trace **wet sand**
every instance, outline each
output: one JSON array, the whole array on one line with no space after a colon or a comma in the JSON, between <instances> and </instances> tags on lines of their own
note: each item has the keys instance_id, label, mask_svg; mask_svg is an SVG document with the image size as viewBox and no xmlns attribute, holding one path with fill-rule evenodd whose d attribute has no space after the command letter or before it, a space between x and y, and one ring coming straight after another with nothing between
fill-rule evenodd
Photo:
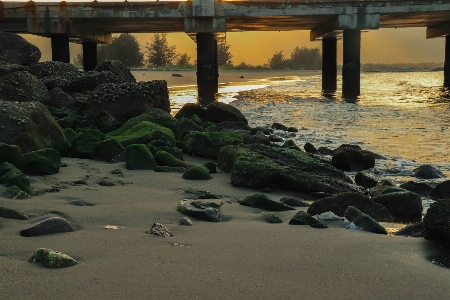
<instances>
[{"instance_id":1,"label":"wet sand","mask_svg":"<svg viewBox=\"0 0 450 300\"><path fill-rule=\"evenodd\" d=\"M269 224L260 220L262 210L241 206L236 201L259 191L231 186L229 174L220 172L207 181L182 180L181 174L126 169L124 163L110 164L98 161L64 158L63 162L69 165L53 176L30 176L34 190L54 188L60 192L52 192L27 200L15 200L0 198L0 206L31 212L33 218L27 221L0 219L0 299L347 299L447 299L450 292L449 270L427 261L426 257L439 251L436 245L423 239L380 235L342 228L342 224L329 221L327 230L287 224L296 211L278 213L285 223ZM224 222L215 223L193 220L195 224L190 227L177 225L183 215L176 211L177 202L190 196L182 191L189 189L213 191L224 196L221 211ZM73 232L28 238L20 236L19 231L47 217L59 215L67 219L77 230ZM44 247L63 252L78 260L78 266L62 269L49 269L27 261L35 250ZM155 221L164 224L172 230L174 236L165 238L146 234ZM283 196L296 196L293 192L275 190L267 196L277 200ZM73 200L89 201L95 206L74 206ZM186 161L199 164L208 160L185 156ZM101 186L97 183L105 177L116 186ZM119 168L125 176L120 177L109 172ZM72 184L79 179L85 179L88 185ZM105 229L105 225L116 225L118 229Z\"/></svg>"}]
</instances>

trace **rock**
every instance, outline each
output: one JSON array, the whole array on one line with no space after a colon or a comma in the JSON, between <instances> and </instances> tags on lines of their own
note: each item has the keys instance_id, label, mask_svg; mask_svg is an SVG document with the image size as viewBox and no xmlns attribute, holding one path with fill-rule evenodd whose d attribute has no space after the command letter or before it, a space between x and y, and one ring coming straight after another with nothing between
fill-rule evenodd
<instances>
[{"instance_id":1,"label":"rock","mask_svg":"<svg viewBox=\"0 0 450 300\"><path fill-rule=\"evenodd\" d=\"M95 148L94 153L95 151L95 157L103 161L109 162L113 160L115 158L123 154L125 150L125 148L117 141L113 139L105 139L107 140L100 141Z\"/></svg>"},{"instance_id":2,"label":"rock","mask_svg":"<svg viewBox=\"0 0 450 300\"><path fill-rule=\"evenodd\" d=\"M157 162L152 154L144 144L133 144L129 145L125 148L126 160L126 168L133 170L138 169L142 169L153 170L157 166Z\"/></svg>"},{"instance_id":3,"label":"rock","mask_svg":"<svg viewBox=\"0 0 450 300\"><path fill-rule=\"evenodd\" d=\"M188 216L198 219L211 222L220 222L220 207L223 203L221 201L217 201L212 200L208 201L198 200L181 200L177 207L178 211Z\"/></svg>"},{"instance_id":4,"label":"rock","mask_svg":"<svg viewBox=\"0 0 450 300\"><path fill-rule=\"evenodd\" d=\"M155 172L167 172L180 173L184 173L186 170L186 168L182 167L178 167L160 166L156 166L154 169Z\"/></svg>"},{"instance_id":5,"label":"rock","mask_svg":"<svg viewBox=\"0 0 450 300\"><path fill-rule=\"evenodd\" d=\"M102 178L99 182L98 180L98 185L107 187L116 186L117 184L117 182L115 182L109 178L107 177Z\"/></svg>"},{"instance_id":6,"label":"rock","mask_svg":"<svg viewBox=\"0 0 450 300\"><path fill-rule=\"evenodd\" d=\"M120 80L120 82L133 83L137 82L135 78L132 74L129 68L122 63L121 61L117 60L105 60L101 62L94 68L93 72L94 71L101 72L110 72L116 75Z\"/></svg>"},{"instance_id":7,"label":"rock","mask_svg":"<svg viewBox=\"0 0 450 300\"><path fill-rule=\"evenodd\" d=\"M282 197L279 201L289 206L296 207L308 207L311 205L307 202L302 200L302 199L294 197Z\"/></svg>"},{"instance_id":8,"label":"rock","mask_svg":"<svg viewBox=\"0 0 450 300\"><path fill-rule=\"evenodd\" d=\"M38 248L33 254L29 260L29 262L35 263L40 261L45 267L50 268L61 268L73 266L77 264L78 262L66 254L49 249L43 248Z\"/></svg>"},{"instance_id":9,"label":"rock","mask_svg":"<svg viewBox=\"0 0 450 300\"><path fill-rule=\"evenodd\" d=\"M408 190L417 194L422 197L426 197L429 196L433 187L428 183L426 182L421 182L409 181L407 182L402 184L398 187Z\"/></svg>"},{"instance_id":10,"label":"rock","mask_svg":"<svg viewBox=\"0 0 450 300\"><path fill-rule=\"evenodd\" d=\"M278 216L274 213L264 213L260 218L268 223L283 223L283 220Z\"/></svg>"},{"instance_id":11,"label":"rock","mask_svg":"<svg viewBox=\"0 0 450 300\"><path fill-rule=\"evenodd\" d=\"M14 219L21 220L28 220L29 218L29 217L28 213L13 209L2 207L0 207L0 218Z\"/></svg>"},{"instance_id":12,"label":"rock","mask_svg":"<svg viewBox=\"0 0 450 300\"><path fill-rule=\"evenodd\" d=\"M375 187L377 184L381 179L381 177L369 171L359 171L355 176L355 183L358 185L368 189Z\"/></svg>"},{"instance_id":13,"label":"rock","mask_svg":"<svg viewBox=\"0 0 450 300\"><path fill-rule=\"evenodd\" d=\"M89 99L87 107L88 116L93 119L102 111L107 111L121 124L130 119L142 115L143 113L150 112L154 107L170 113L170 103L168 94L167 83L164 81L159 81L155 80L150 82L126 83L116 83L102 84L96 87Z\"/></svg>"},{"instance_id":14,"label":"rock","mask_svg":"<svg viewBox=\"0 0 450 300\"><path fill-rule=\"evenodd\" d=\"M346 146L347 147L342 147L336 149L333 155L332 160L332 164L337 168L347 171L360 171L375 167L375 159L370 152Z\"/></svg>"},{"instance_id":15,"label":"rock","mask_svg":"<svg viewBox=\"0 0 450 300\"><path fill-rule=\"evenodd\" d=\"M290 139L286 141L279 147L291 149L299 151L302 151L292 139Z\"/></svg>"},{"instance_id":16,"label":"rock","mask_svg":"<svg viewBox=\"0 0 450 300\"><path fill-rule=\"evenodd\" d=\"M38 150L26 153L20 157L17 161L16 166L24 173L28 175L52 175L58 173L60 167L61 161L61 157L59 153L55 150L50 148L45 148L47 149Z\"/></svg>"},{"instance_id":17,"label":"rock","mask_svg":"<svg viewBox=\"0 0 450 300\"><path fill-rule=\"evenodd\" d=\"M422 165L415 169L414 170L414 175L419 178L425 179L429 179L444 178L445 176L444 174L433 166L428 164L424 164L426 165Z\"/></svg>"},{"instance_id":18,"label":"rock","mask_svg":"<svg viewBox=\"0 0 450 300\"><path fill-rule=\"evenodd\" d=\"M29 194L23 191L18 187L14 185L15 186L8 187L4 193L3 194L4 197L14 199L20 200L23 199L30 199L31 197Z\"/></svg>"},{"instance_id":19,"label":"rock","mask_svg":"<svg viewBox=\"0 0 450 300\"><path fill-rule=\"evenodd\" d=\"M183 76L182 75L178 73L174 73L173 75L172 73L172 77L185 77Z\"/></svg>"},{"instance_id":20,"label":"rock","mask_svg":"<svg viewBox=\"0 0 450 300\"><path fill-rule=\"evenodd\" d=\"M41 57L41 53L38 47L35 46L22 37L15 33L4 32L0 32L0 64L7 64L28 65L31 63L39 61Z\"/></svg>"},{"instance_id":21,"label":"rock","mask_svg":"<svg viewBox=\"0 0 450 300\"><path fill-rule=\"evenodd\" d=\"M388 210L389 214L393 216L395 220L411 222L409 221L417 221L421 219L423 210L422 203L420 196L410 191L395 187L386 186L372 196L372 200L384 206Z\"/></svg>"},{"instance_id":22,"label":"rock","mask_svg":"<svg viewBox=\"0 0 450 300\"><path fill-rule=\"evenodd\" d=\"M396 232L394 235L399 236L419 237L423 237L424 223L421 221L418 222L414 223L407 226Z\"/></svg>"},{"instance_id":23,"label":"rock","mask_svg":"<svg viewBox=\"0 0 450 300\"><path fill-rule=\"evenodd\" d=\"M284 140L284 139L278 136L274 135L270 135L269 137L269 141L277 143L278 142L283 142Z\"/></svg>"},{"instance_id":24,"label":"rock","mask_svg":"<svg viewBox=\"0 0 450 300\"><path fill-rule=\"evenodd\" d=\"M352 222L357 226L361 228L366 231L381 234L387 234L387 232L384 227L379 224L375 219L368 215L362 212L356 208L352 206L349 206L345 212L343 217L347 218L350 222Z\"/></svg>"},{"instance_id":25,"label":"rock","mask_svg":"<svg viewBox=\"0 0 450 300\"><path fill-rule=\"evenodd\" d=\"M65 136L60 127L45 106L38 102L13 102L0 100L0 124L9 130L0 129L0 142L12 145L18 145L23 153L46 148L53 148L62 155L68 151L69 146Z\"/></svg>"},{"instance_id":26,"label":"rock","mask_svg":"<svg viewBox=\"0 0 450 300\"><path fill-rule=\"evenodd\" d=\"M21 235L25 237L32 237L36 236L53 234L60 233L70 232L74 231L72 227L69 222L64 219L60 217L51 217L36 224L26 229L21 230Z\"/></svg>"},{"instance_id":27,"label":"rock","mask_svg":"<svg viewBox=\"0 0 450 300\"><path fill-rule=\"evenodd\" d=\"M108 112L104 110L101 110L97 115L95 118L96 127L102 132L105 133L113 131L119 128L121 124L117 120L117 119Z\"/></svg>"},{"instance_id":28,"label":"rock","mask_svg":"<svg viewBox=\"0 0 450 300\"><path fill-rule=\"evenodd\" d=\"M153 140L160 140L165 142L166 144L174 146L176 143L175 137L173 133L170 129L148 121L140 121L131 127L123 126L116 130L107 134L107 136L116 140L125 147L131 144L145 144L149 143Z\"/></svg>"},{"instance_id":29,"label":"rock","mask_svg":"<svg viewBox=\"0 0 450 300\"><path fill-rule=\"evenodd\" d=\"M283 130L283 131L287 131L287 127L284 125L280 123L273 123L271 126L272 129Z\"/></svg>"},{"instance_id":30,"label":"rock","mask_svg":"<svg viewBox=\"0 0 450 300\"><path fill-rule=\"evenodd\" d=\"M439 199L449 199L450 197L450 180L446 180L439 183L431 190L430 195L432 197Z\"/></svg>"},{"instance_id":31,"label":"rock","mask_svg":"<svg viewBox=\"0 0 450 300\"><path fill-rule=\"evenodd\" d=\"M184 161L183 153L182 150L172 146L166 146L162 145L164 146L156 146L155 148L157 151L155 153L159 151L164 151L170 154L179 160Z\"/></svg>"},{"instance_id":32,"label":"rock","mask_svg":"<svg viewBox=\"0 0 450 300\"><path fill-rule=\"evenodd\" d=\"M88 129L81 133L76 136L72 143L72 157L88 159L96 158L96 149L99 144L106 139L106 135L96 129Z\"/></svg>"},{"instance_id":33,"label":"rock","mask_svg":"<svg viewBox=\"0 0 450 300\"><path fill-rule=\"evenodd\" d=\"M437 201L433 203L427 211L427 213L424 218L423 221L424 228L423 235L425 239L438 242L449 245L450 243L450 199L445 200Z\"/></svg>"},{"instance_id":34,"label":"rock","mask_svg":"<svg viewBox=\"0 0 450 300\"><path fill-rule=\"evenodd\" d=\"M204 123L206 121L214 123L221 123L226 121L237 122L242 122L248 124L247 120L241 112L236 108L228 104L220 102L214 102L204 107L199 104L195 103L190 103L186 104L179 110L175 116L178 119L182 118L186 118L190 119L193 115L197 115Z\"/></svg>"},{"instance_id":35,"label":"rock","mask_svg":"<svg viewBox=\"0 0 450 300\"><path fill-rule=\"evenodd\" d=\"M322 155L332 156L334 154L334 150L330 149L326 147L319 147L318 150Z\"/></svg>"},{"instance_id":36,"label":"rock","mask_svg":"<svg viewBox=\"0 0 450 300\"><path fill-rule=\"evenodd\" d=\"M263 194L254 194L254 195L246 197L243 201L240 202L240 205L248 206L250 207L257 208L270 211L283 211L294 210L296 209L292 207L285 204L284 203L275 201Z\"/></svg>"},{"instance_id":37,"label":"rock","mask_svg":"<svg viewBox=\"0 0 450 300\"><path fill-rule=\"evenodd\" d=\"M250 134L254 135L259 131L260 131L265 135L269 135L273 134L274 130L273 129L266 126L258 126L254 128L253 127L250 131Z\"/></svg>"},{"instance_id":38,"label":"rock","mask_svg":"<svg viewBox=\"0 0 450 300\"><path fill-rule=\"evenodd\" d=\"M299 131L296 127L287 127L287 131L289 132L296 133Z\"/></svg>"},{"instance_id":39,"label":"rock","mask_svg":"<svg viewBox=\"0 0 450 300\"><path fill-rule=\"evenodd\" d=\"M2 62L0 61L0 77L5 76L5 75L19 71L23 72L28 71L28 67L16 64L1 64Z\"/></svg>"},{"instance_id":40,"label":"rock","mask_svg":"<svg viewBox=\"0 0 450 300\"><path fill-rule=\"evenodd\" d=\"M393 218L389 213L387 209L381 205L373 201L368 197L358 193L341 193L333 196L320 199L312 203L308 209L307 212L312 215L318 215L330 211L339 216L343 216L348 207L352 206L365 213L373 218L378 221L383 221L388 222L393 220Z\"/></svg>"},{"instance_id":41,"label":"rock","mask_svg":"<svg viewBox=\"0 0 450 300\"><path fill-rule=\"evenodd\" d=\"M202 165L208 169L210 174L215 173L217 173L217 164L213 162L207 162Z\"/></svg>"},{"instance_id":42,"label":"rock","mask_svg":"<svg viewBox=\"0 0 450 300\"><path fill-rule=\"evenodd\" d=\"M197 115L201 119L206 122L206 112L207 108L200 105L201 104L195 103L187 103L175 114L175 118L179 120L183 118L190 119L193 115Z\"/></svg>"},{"instance_id":43,"label":"rock","mask_svg":"<svg viewBox=\"0 0 450 300\"><path fill-rule=\"evenodd\" d=\"M40 79L48 77L52 77L69 78L75 78L81 76L84 72L79 71L77 67L73 64L56 61L47 61L43 62L38 62L32 63L28 65L28 72Z\"/></svg>"},{"instance_id":44,"label":"rock","mask_svg":"<svg viewBox=\"0 0 450 300\"><path fill-rule=\"evenodd\" d=\"M198 115L194 114L195 115L192 115L189 119L193 121L196 124L200 126L202 126L203 121L202 120ZM214 123L208 121L207 123L213 125Z\"/></svg>"},{"instance_id":45,"label":"rock","mask_svg":"<svg viewBox=\"0 0 450 300\"><path fill-rule=\"evenodd\" d=\"M170 229L166 226L160 223L154 223L151 228L147 233L148 234L153 234L162 237L172 237L173 235Z\"/></svg>"},{"instance_id":46,"label":"rock","mask_svg":"<svg viewBox=\"0 0 450 300\"><path fill-rule=\"evenodd\" d=\"M196 180L208 180L213 178L205 168L198 166L193 166L195 167L191 167L184 172L182 177L185 179Z\"/></svg>"},{"instance_id":47,"label":"rock","mask_svg":"<svg viewBox=\"0 0 450 300\"><path fill-rule=\"evenodd\" d=\"M28 177L13 165L7 162L3 162L5 163L0 164L0 184L3 184L8 187L17 186L22 191L29 195L33 194Z\"/></svg>"},{"instance_id":48,"label":"rock","mask_svg":"<svg viewBox=\"0 0 450 300\"><path fill-rule=\"evenodd\" d=\"M191 132L185 136L182 141L183 148L183 152L188 154L207 158L212 159L217 159L218 157L220 148L229 145L235 145L244 143L243 137L239 135L234 133L224 132Z\"/></svg>"},{"instance_id":49,"label":"rock","mask_svg":"<svg viewBox=\"0 0 450 300\"><path fill-rule=\"evenodd\" d=\"M244 131L248 131L251 129L250 128L246 122L242 121L223 121L225 122L217 123L216 126L222 129L227 132Z\"/></svg>"},{"instance_id":50,"label":"rock","mask_svg":"<svg viewBox=\"0 0 450 300\"><path fill-rule=\"evenodd\" d=\"M17 102L29 102L36 101L44 103L48 103L50 99L49 93L45 85L39 80L34 76L27 72L17 71L4 76L0 78L0 92L2 100Z\"/></svg>"},{"instance_id":51,"label":"rock","mask_svg":"<svg viewBox=\"0 0 450 300\"><path fill-rule=\"evenodd\" d=\"M22 154L21 151L20 147L16 145L10 145L3 143L0 142L0 164L4 162L7 162L13 164L20 158Z\"/></svg>"},{"instance_id":52,"label":"rock","mask_svg":"<svg viewBox=\"0 0 450 300\"><path fill-rule=\"evenodd\" d=\"M289 225L308 225L314 228L329 228L324 224L316 219L308 213L306 212L300 211L295 215L293 216L289 222Z\"/></svg>"},{"instance_id":53,"label":"rock","mask_svg":"<svg viewBox=\"0 0 450 300\"><path fill-rule=\"evenodd\" d=\"M222 196L217 194L212 193L208 191L203 191L188 189L189 190L185 190L185 192L193 196L194 199L218 199L222 198Z\"/></svg>"},{"instance_id":54,"label":"rock","mask_svg":"<svg viewBox=\"0 0 450 300\"><path fill-rule=\"evenodd\" d=\"M312 154L320 155L321 153L317 150L315 146L309 142L307 142L306 144L305 142L304 149L305 151Z\"/></svg>"},{"instance_id":55,"label":"rock","mask_svg":"<svg viewBox=\"0 0 450 300\"><path fill-rule=\"evenodd\" d=\"M236 186L243 186L260 189L263 188L281 188L298 191L312 193L319 192L333 194L348 191L360 191L359 188L352 184L352 180L344 173L334 167L328 162L306 152L276 147L271 147L260 144L251 144L239 146L226 146L221 148L219 152L218 162L218 166L221 170L231 173L231 183Z\"/></svg>"},{"instance_id":56,"label":"rock","mask_svg":"<svg viewBox=\"0 0 450 300\"><path fill-rule=\"evenodd\" d=\"M49 91L49 100L47 103L43 103L44 105L49 106L60 109L64 109L65 108L73 102L73 98L69 95L60 89L60 88L57 87Z\"/></svg>"},{"instance_id":57,"label":"rock","mask_svg":"<svg viewBox=\"0 0 450 300\"><path fill-rule=\"evenodd\" d=\"M184 217L179 220L179 225L190 226L194 225L194 224L188 217Z\"/></svg>"},{"instance_id":58,"label":"rock","mask_svg":"<svg viewBox=\"0 0 450 300\"><path fill-rule=\"evenodd\" d=\"M161 166L178 167L182 167L188 170L189 166L185 161L180 160L169 153L165 151L158 151L154 156L157 163Z\"/></svg>"}]
</instances>

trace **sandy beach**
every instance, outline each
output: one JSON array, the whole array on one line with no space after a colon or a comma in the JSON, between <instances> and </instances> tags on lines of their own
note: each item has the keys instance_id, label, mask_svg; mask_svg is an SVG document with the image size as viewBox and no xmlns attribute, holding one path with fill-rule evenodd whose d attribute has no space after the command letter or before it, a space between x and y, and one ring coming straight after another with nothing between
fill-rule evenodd
<instances>
[{"instance_id":1,"label":"sandy beach","mask_svg":"<svg viewBox=\"0 0 450 300\"><path fill-rule=\"evenodd\" d=\"M259 219L264 211L239 205L236 201L259 191L231 186L229 174L219 171L212 180L202 181L184 180L179 173L160 173L142 170L127 170L124 163L112 164L90 160L63 158L67 166L60 169L60 173L50 176L30 176L31 184L35 190L54 190L27 200L15 200L0 198L0 206L22 210L30 213L32 217L27 221L0 219L1 246L0 255L0 299L363 299L447 299L450 291L449 270L428 261L427 257L439 254L441 250L434 244L423 239L380 235L356 230L344 229L339 221L328 221L329 229L315 229L308 226L288 226L288 221L297 211L278 213L285 223L269 224ZM183 191L187 189L206 190L224 196L221 211L223 222L213 223L195 220L193 226L182 226L177 223L184 216L175 210L178 202L191 196ZM62 216L77 229L73 232L34 237L22 237L19 231L51 216ZM41 246L68 254L79 262L76 266L62 269L48 269L37 263L27 262L34 251ZM155 221L161 223L172 229L173 237L160 237L146 233ZM275 189L268 196L276 200L283 196L300 196L295 193ZM208 160L185 156L188 162L200 164ZM76 201L90 202L94 206L75 206ZM119 168L123 173L123 178L109 172ZM102 186L98 184L103 179L116 185ZM108 225L114 225L119 229L104 229ZM74 184L82 178L87 184Z\"/></svg>"}]
</instances>

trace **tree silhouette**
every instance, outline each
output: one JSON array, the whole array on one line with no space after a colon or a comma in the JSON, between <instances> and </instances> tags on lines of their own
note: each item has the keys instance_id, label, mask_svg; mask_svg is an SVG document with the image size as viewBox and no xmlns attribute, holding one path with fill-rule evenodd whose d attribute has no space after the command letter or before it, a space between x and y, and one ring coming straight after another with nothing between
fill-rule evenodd
<instances>
[{"instance_id":1,"label":"tree silhouette","mask_svg":"<svg viewBox=\"0 0 450 300\"><path fill-rule=\"evenodd\" d=\"M167 39L167 34L163 33L158 33L153 35L149 42L146 43L146 62L153 65L158 66L162 66L173 65L177 57L176 50L176 46L169 46Z\"/></svg>"},{"instance_id":2,"label":"tree silhouette","mask_svg":"<svg viewBox=\"0 0 450 300\"><path fill-rule=\"evenodd\" d=\"M221 66L233 66L232 57L233 57L229 51L230 45L227 44L226 41L222 43L218 43L217 52L217 57L218 65Z\"/></svg>"},{"instance_id":3,"label":"tree silhouette","mask_svg":"<svg viewBox=\"0 0 450 300\"><path fill-rule=\"evenodd\" d=\"M177 59L176 65L189 65L190 63L190 56L187 55L187 53L184 53L178 56L178 61Z\"/></svg>"},{"instance_id":4,"label":"tree silhouette","mask_svg":"<svg viewBox=\"0 0 450 300\"><path fill-rule=\"evenodd\" d=\"M273 56L269 59L268 63L270 68L273 69L281 69L286 67L287 61L284 55L283 51L278 51L273 54Z\"/></svg>"},{"instance_id":5,"label":"tree silhouette","mask_svg":"<svg viewBox=\"0 0 450 300\"><path fill-rule=\"evenodd\" d=\"M309 69L321 69L321 52L319 48L313 48L301 47L301 48L297 46L291 53L291 57L288 63L289 67L293 69L302 69L300 68Z\"/></svg>"},{"instance_id":6,"label":"tree silhouette","mask_svg":"<svg viewBox=\"0 0 450 300\"><path fill-rule=\"evenodd\" d=\"M140 46L137 40L136 36L129 34L124 33L112 38L112 44L98 46L97 54L98 62L101 62L108 59L111 60L119 60L124 64L129 67L133 67L142 66L142 62L144 57L143 53L140 50Z\"/></svg>"},{"instance_id":7,"label":"tree silhouette","mask_svg":"<svg viewBox=\"0 0 450 300\"><path fill-rule=\"evenodd\" d=\"M76 66L83 66L83 53L81 53L83 52L79 53L75 56L73 60L73 64Z\"/></svg>"}]
</instances>

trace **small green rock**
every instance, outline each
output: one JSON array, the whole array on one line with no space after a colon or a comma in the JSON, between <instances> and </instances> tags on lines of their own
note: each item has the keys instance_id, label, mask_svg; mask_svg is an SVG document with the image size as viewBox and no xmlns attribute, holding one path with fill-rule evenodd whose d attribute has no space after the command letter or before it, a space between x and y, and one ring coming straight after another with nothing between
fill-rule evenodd
<instances>
[{"instance_id":1,"label":"small green rock","mask_svg":"<svg viewBox=\"0 0 450 300\"><path fill-rule=\"evenodd\" d=\"M245 198L240 204L241 205L247 206L255 208L258 208L270 211L281 211L294 210L296 209L292 207L280 202L277 202L271 199L265 195L263 194L255 194Z\"/></svg>"},{"instance_id":2,"label":"small green rock","mask_svg":"<svg viewBox=\"0 0 450 300\"><path fill-rule=\"evenodd\" d=\"M266 213L262 215L262 219L268 223L283 223L283 220L278 216L274 213Z\"/></svg>"},{"instance_id":3,"label":"small green rock","mask_svg":"<svg viewBox=\"0 0 450 300\"><path fill-rule=\"evenodd\" d=\"M198 166L195 166L190 168L184 172L182 177L185 179L198 180L208 180L213 178L209 173L209 172L202 167Z\"/></svg>"},{"instance_id":4,"label":"small green rock","mask_svg":"<svg viewBox=\"0 0 450 300\"><path fill-rule=\"evenodd\" d=\"M303 211L299 211L296 215L295 214L289 222L290 225L309 225L314 228L328 228L327 226L316 219L308 213Z\"/></svg>"},{"instance_id":5,"label":"small green rock","mask_svg":"<svg viewBox=\"0 0 450 300\"><path fill-rule=\"evenodd\" d=\"M22 154L21 153L21 149L19 146L15 145L11 145L3 143L0 142L0 163L7 162L13 164L19 159Z\"/></svg>"},{"instance_id":6,"label":"small green rock","mask_svg":"<svg viewBox=\"0 0 450 300\"><path fill-rule=\"evenodd\" d=\"M49 249L43 248L38 248L33 254L29 260L29 262L35 263L40 261L45 267L50 268L61 268L73 266L77 264L78 262L66 254Z\"/></svg>"},{"instance_id":7,"label":"small green rock","mask_svg":"<svg viewBox=\"0 0 450 300\"><path fill-rule=\"evenodd\" d=\"M16 166L24 173L30 175L49 175L58 174L61 163L61 157L59 153L55 150L50 148L45 148L45 149L29 152L25 154L17 161Z\"/></svg>"},{"instance_id":8,"label":"small green rock","mask_svg":"<svg viewBox=\"0 0 450 300\"><path fill-rule=\"evenodd\" d=\"M165 151L158 151L155 155L155 159L157 163L161 166L180 167L182 167L188 169L189 165L185 162L178 159L169 153Z\"/></svg>"},{"instance_id":9,"label":"small green rock","mask_svg":"<svg viewBox=\"0 0 450 300\"><path fill-rule=\"evenodd\" d=\"M4 184L8 187L15 186L19 187L20 189L30 195L33 194L28 177L13 165L9 163L5 162L0 165L0 184Z\"/></svg>"},{"instance_id":10,"label":"small green rock","mask_svg":"<svg viewBox=\"0 0 450 300\"><path fill-rule=\"evenodd\" d=\"M131 170L138 169L142 169L153 170L157 166L157 162L152 154L144 144L132 144L125 147L126 159L126 168Z\"/></svg>"}]
</instances>

